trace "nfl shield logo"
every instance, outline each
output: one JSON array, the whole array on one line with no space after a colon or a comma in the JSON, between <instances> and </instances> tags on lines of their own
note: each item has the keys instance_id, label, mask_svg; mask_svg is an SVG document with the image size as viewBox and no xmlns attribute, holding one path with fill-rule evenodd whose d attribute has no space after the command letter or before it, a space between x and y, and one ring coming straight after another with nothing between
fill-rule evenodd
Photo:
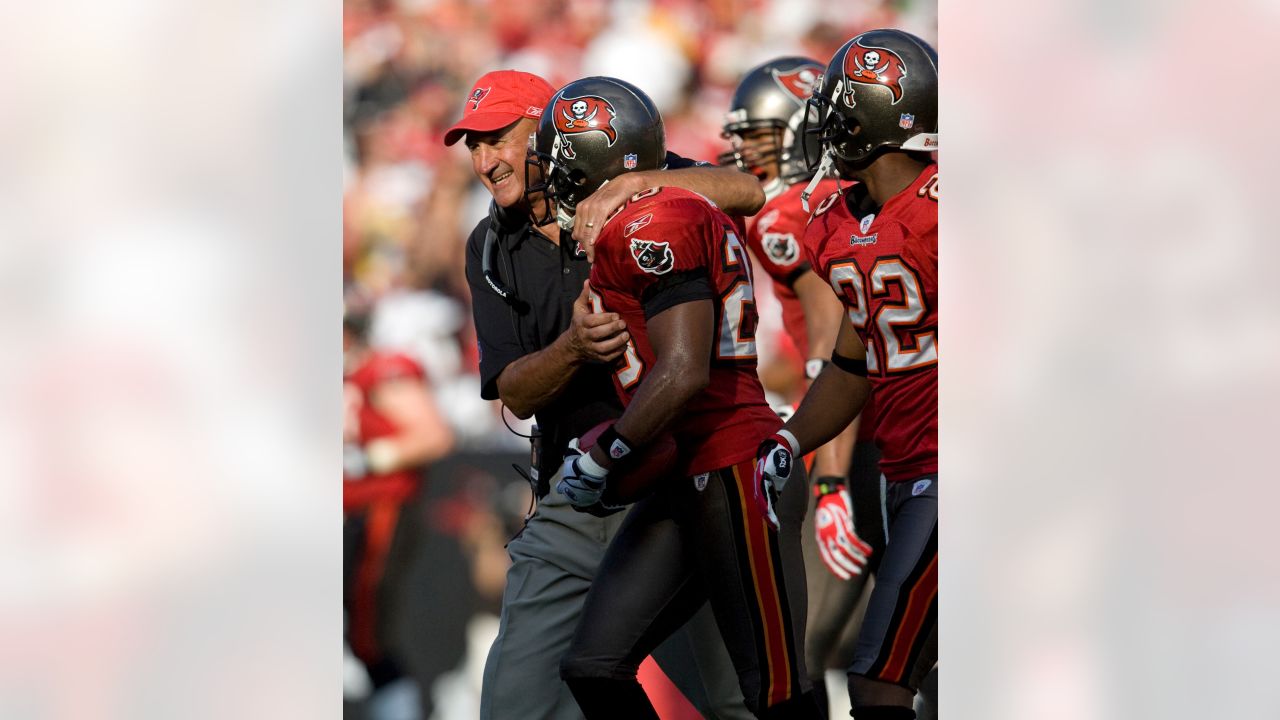
<instances>
[{"instance_id":1,"label":"nfl shield logo","mask_svg":"<svg viewBox=\"0 0 1280 720\"><path fill-rule=\"evenodd\" d=\"M900 120L899 124L902 129L910 129L913 127L915 118L913 114L904 113L900 115Z\"/></svg>"},{"instance_id":2,"label":"nfl shield logo","mask_svg":"<svg viewBox=\"0 0 1280 720\"><path fill-rule=\"evenodd\" d=\"M638 162L638 156L634 153L624 154L624 160L623 164L625 169L636 169Z\"/></svg>"}]
</instances>

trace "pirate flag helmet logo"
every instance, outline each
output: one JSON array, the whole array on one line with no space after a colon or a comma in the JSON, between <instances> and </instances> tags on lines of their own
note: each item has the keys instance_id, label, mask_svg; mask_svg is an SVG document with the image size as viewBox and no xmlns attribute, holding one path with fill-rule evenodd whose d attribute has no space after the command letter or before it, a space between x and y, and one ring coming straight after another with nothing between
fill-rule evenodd
<instances>
[{"instance_id":1,"label":"pirate flag helmet logo","mask_svg":"<svg viewBox=\"0 0 1280 720\"><path fill-rule=\"evenodd\" d=\"M813 65L803 65L786 72L776 69L771 69L771 73L774 79L782 88L795 97L797 101L802 103L810 97L816 85L822 70L821 66Z\"/></svg>"},{"instance_id":2,"label":"pirate flag helmet logo","mask_svg":"<svg viewBox=\"0 0 1280 720\"><path fill-rule=\"evenodd\" d=\"M600 132L606 135L608 146L613 146L617 139L617 132L612 123L617 114L614 107L608 100L598 96L584 96L573 98L560 97L554 102L553 113L555 127L561 137L562 152L566 158L573 158L574 154L568 138L564 136L592 132Z\"/></svg>"},{"instance_id":3,"label":"pirate flag helmet logo","mask_svg":"<svg viewBox=\"0 0 1280 720\"><path fill-rule=\"evenodd\" d=\"M879 85L888 88L892 94L893 99L891 104L896 104L903 96L902 81L907 75L907 68L899 55L892 50L880 47L865 47L859 38L845 55L844 73L848 82L846 104L852 107L855 104L852 97L854 93L853 84Z\"/></svg>"}]
</instances>

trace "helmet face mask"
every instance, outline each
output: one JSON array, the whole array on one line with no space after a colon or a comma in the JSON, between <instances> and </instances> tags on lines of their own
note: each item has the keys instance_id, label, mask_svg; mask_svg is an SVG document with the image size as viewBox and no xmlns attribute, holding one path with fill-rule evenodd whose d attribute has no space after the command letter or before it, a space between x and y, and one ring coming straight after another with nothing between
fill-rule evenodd
<instances>
[{"instance_id":1,"label":"helmet face mask","mask_svg":"<svg viewBox=\"0 0 1280 720\"><path fill-rule=\"evenodd\" d=\"M783 128L772 123L767 123L725 132L721 135L730 142L732 149L729 156L739 170L763 179L768 172L768 166L772 165L772 173L775 177L782 175L782 156Z\"/></svg>"},{"instance_id":2,"label":"helmet face mask","mask_svg":"<svg viewBox=\"0 0 1280 720\"><path fill-rule=\"evenodd\" d=\"M530 210L535 223L546 224L552 217L550 203L555 203L554 217L564 229L571 229L576 206L605 183L624 172L657 169L663 166L665 158L665 134L660 115L650 99L636 87L616 78L588 77L568 84L554 95L544 110L531 146L526 166L526 177L531 180L536 171L543 180L526 184L527 191L540 191L545 199L541 214L535 209Z\"/></svg>"},{"instance_id":3,"label":"helmet face mask","mask_svg":"<svg viewBox=\"0 0 1280 720\"><path fill-rule=\"evenodd\" d=\"M823 66L817 61L802 57L784 57L767 62L746 72L734 92L721 135L734 144L732 157L739 169L763 179L770 174L788 184L806 179L812 173L805 159L806 147L814 141L801 132L806 110L806 100L816 85ZM774 131L772 148L752 148L750 142L744 153L743 135L766 128ZM816 146L808 149L809 154L816 154Z\"/></svg>"},{"instance_id":4,"label":"helmet face mask","mask_svg":"<svg viewBox=\"0 0 1280 720\"><path fill-rule=\"evenodd\" d=\"M552 204L554 200L549 182L551 166L550 158L538 152L536 148L536 133L530 135L528 148L526 154L524 170L525 174L525 197L532 222L539 227L547 225L554 219L555 209Z\"/></svg>"},{"instance_id":5,"label":"helmet face mask","mask_svg":"<svg viewBox=\"0 0 1280 720\"><path fill-rule=\"evenodd\" d=\"M815 140L821 151L805 159L811 167L828 153L844 171L865 167L886 150L933 151L938 149L937 78L937 55L933 48L916 36L897 30L873 30L853 38L835 54L809 100L810 111L802 131Z\"/></svg>"}]
</instances>

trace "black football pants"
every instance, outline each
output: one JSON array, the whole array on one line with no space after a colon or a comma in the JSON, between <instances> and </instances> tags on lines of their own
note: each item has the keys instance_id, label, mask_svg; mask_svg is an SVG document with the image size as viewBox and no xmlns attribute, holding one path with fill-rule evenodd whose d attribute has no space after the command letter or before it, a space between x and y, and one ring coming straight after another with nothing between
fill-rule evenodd
<instances>
[{"instance_id":1,"label":"black football pants","mask_svg":"<svg viewBox=\"0 0 1280 720\"><path fill-rule=\"evenodd\" d=\"M605 555L588 595L571 647L561 661L561 673L588 719L657 718L635 679L640 662L708 600L738 675L747 707L759 717L817 718L804 666L805 580L799 533L807 505L807 481L798 471L789 482L776 510L782 530L775 533L755 508L751 498L753 460L703 475L673 481L631 509Z\"/></svg>"}]
</instances>

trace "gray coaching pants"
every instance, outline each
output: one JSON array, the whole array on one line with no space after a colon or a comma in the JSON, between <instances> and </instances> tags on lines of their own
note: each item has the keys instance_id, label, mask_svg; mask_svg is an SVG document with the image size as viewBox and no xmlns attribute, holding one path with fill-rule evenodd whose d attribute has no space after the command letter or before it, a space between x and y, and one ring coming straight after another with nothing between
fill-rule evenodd
<instances>
[{"instance_id":1,"label":"gray coaching pants","mask_svg":"<svg viewBox=\"0 0 1280 720\"><path fill-rule=\"evenodd\" d=\"M498 635L490 650L484 670L480 720L579 720L583 717L569 689L560 678L559 665L575 631L591 581L609 543L627 514L623 511L604 519L573 511L567 500L553 489L559 476L551 478L552 492L545 497L522 534L507 546L513 564L508 572ZM737 676L708 604L652 654L662 669L705 717L726 720L752 720L738 685Z\"/></svg>"}]
</instances>

